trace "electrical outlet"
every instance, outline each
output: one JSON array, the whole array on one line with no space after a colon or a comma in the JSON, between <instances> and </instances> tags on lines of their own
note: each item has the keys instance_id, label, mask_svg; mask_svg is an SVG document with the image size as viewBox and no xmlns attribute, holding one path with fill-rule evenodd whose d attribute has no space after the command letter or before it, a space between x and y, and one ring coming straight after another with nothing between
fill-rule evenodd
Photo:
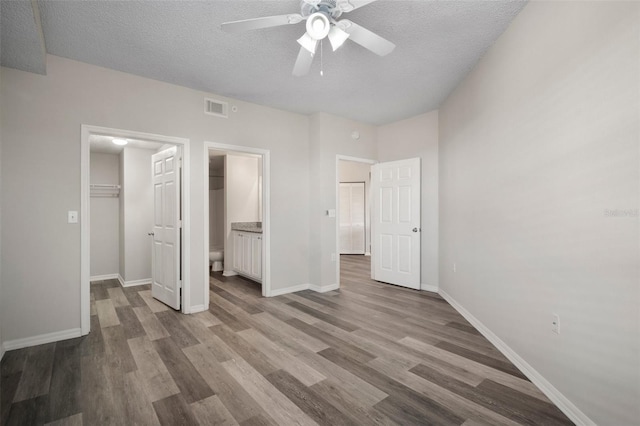
<instances>
[{"instance_id":1,"label":"electrical outlet","mask_svg":"<svg viewBox=\"0 0 640 426\"><path fill-rule=\"evenodd\" d=\"M458 271L457 270L456 264L454 261L452 268L452 270L454 273Z\"/></svg>"},{"instance_id":2,"label":"electrical outlet","mask_svg":"<svg viewBox=\"0 0 640 426\"><path fill-rule=\"evenodd\" d=\"M78 223L78 212L76 211L68 211L68 222L69 224Z\"/></svg>"},{"instance_id":3,"label":"electrical outlet","mask_svg":"<svg viewBox=\"0 0 640 426\"><path fill-rule=\"evenodd\" d=\"M560 332L560 322L559 315L557 314L553 314L552 323L552 331L557 334L561 333Z\"/></svg>"}]
</instances>

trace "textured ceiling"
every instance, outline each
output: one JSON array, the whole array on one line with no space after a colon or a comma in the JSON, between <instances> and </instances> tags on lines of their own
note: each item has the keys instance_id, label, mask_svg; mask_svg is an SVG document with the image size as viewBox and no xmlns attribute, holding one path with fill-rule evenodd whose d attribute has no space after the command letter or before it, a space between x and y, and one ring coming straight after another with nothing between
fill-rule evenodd
<instances>
[{"instance_id":1,"label":"textured ceiling","mask_svg":"<svg viewBox=\"0 0 640 426\"><path fill-rule=\"evenodd\" d=\"M4 66L28 71L44 75L46 68L46 57L40 24L30 1L0 1L0 34L1 38L0 63Z\"/></svg>"},{"instance_id":2,"label":"textured ceiling","mask_svg":"<svg viewBox=\"0 0 640 426\"><path fill-rule=\"evenodd\" d=\"M396 49L387 57L380 57L349 41L335 53L326 42L323 57L324 77L319 76L320 58L316 55L310 74L304 77L293 77L291 73L299 48L296 41L304 32L304 23L230 35L219 28L224 21L300 12L299 0L263 1L226 0L208 1L61 1L46 0L39 3L47 53L255 103L306 114L322 111L374 124L388 123L437 108L526 4L522 1L423 1L379 0L343 16L375 32L396 44Z\"/></svg>"}]
</instances>

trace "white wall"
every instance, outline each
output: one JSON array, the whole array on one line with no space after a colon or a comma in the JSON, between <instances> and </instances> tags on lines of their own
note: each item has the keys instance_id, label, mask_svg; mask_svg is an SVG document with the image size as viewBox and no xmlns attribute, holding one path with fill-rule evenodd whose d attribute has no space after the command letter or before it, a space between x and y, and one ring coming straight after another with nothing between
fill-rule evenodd
<instances>
[{"instance_id":1,"label":"white wall","mask_svg":"<svg viewBox=\"0 0 640 426\"><path fill-rule=\"evenodd\" d=\"M228 154L225 157L225 191L225 228L226 236L224 258L224 265L225 271L231 271L233 267L233 238L231 228L232 222L256 222L260 221L259 205L259 158Z\"/></svg>"},{"instance_id":2,"label":"white wall","mask_svg":"<svg viewBox=\"0 0 640 426\"><path fill-rule=\"evenodd\" d=\"M119 212L120 208L120 197L91 196L90 201L90 277L119 274L120 224ZM119 156L114 154L91 152L90 157L90 184L109 184L120 185Z\"/></svg>"},{"instance_id":3,"label":"white wall","mask_svg":"<svg viewBox=\"0 0 640 426\"><path fill-rule=\"evenodd\" d=\"M565 406L601 425L637 424L640 414L639 232L639 206L640 78L640 4L636 2L530 2L440 109L440 287L483 324L568 399ZM553 313L560 314L560 335L551 332ZM629 215L614 217L606 214L612 210L628 211ZM458 273L451 271L455 261Z\"/></svg>"},{"instance_id":4,"label":"white wall","mask_svg":"<svg viewBox=\"0 0 640 426\"><path fill-rule=\"evenodd\" d=\"M365 182L365 253L370 255L371 249L370 204L370 172L371 164L352 161L340 160L339 165L339 182ZM339 210L336 214L339 221Z\"/></svg>"},{"instance_id":5,"label":"white wall","mask_svg":"<svg viewBox=\"0 0 640 426\"><path fill-rule=\"evenodd\" d=\"M437 291L439 280L439 239L438 232L439 224L438 207L439 203L438 182L438 111L433 111L377 128L378 158L381 162L398 160L419 157L421 160L421 286L423 290Z\"/></svg>"},{"instance_id":6,"label":"white wall","mask_svg":"<svg viewBox=\"0 0 640 426\"><path fill-rule=\"evenodd\" d=\"M48 55L46 77L3 67L0 85L3 141L2 166L2 248L3 300L12 300L2 305L3 323L12 325L2 334L5 341L80 328L80 226L66 223L67 210L80 210L80 125L86 124L186 138L190 139L191 189L191 306L204 305L205 264L202 254L204 246L204 180L206 176L203 141L207 141L269 149L271 154L271 233L272 285L273 289L286 288L309 282L309 117L238 101L228 100L239 108L226 120L203 114L203 97L227 100L223 97ZM47 281L42 281L42 271L47 271ZM291 204L292 194L298 202ZM37 258L38 269L32 266Z\"/></svg>"},{"instance_id":7,"label":"white wall","mask_svg":"<svg viewBox=\"0 0 640 426\"><path fill-rule=\"evenodd\" d=\"M309 157L305 165L310 165L310 179L307 191L311 194L311 213L305 217L297 220L305 220L305 225L310 231L310 243L311 251L306 261L310 269L310 283L316 286L329 286L337 284L338 280L336 273L337 263L331 259L331 253L337 255L336 235L337 217L326 217L326 209L336 209L337 167L337 155L342 155L374 160L377 158L374 126L369 125L324 113L312 114L310 121L310 144ZM353 131L360 132L360 139L354 140L351 136ZM301 194L291 193L292 200L297 199ZM297 175L293 169L291 175L293 180Z\"/></svg>"},{"instance_id":8,"label":"white wall","mask_svg":"<svg viewBox=\"0 0 640 426\"><path fill-rule=\"evenodd\" d=\"M124 240L121 249L126 260L123 279L126 283L144 280L150 281L152 276L152 245L151 238L148 234L153 228L154 207L152 173L152 155L156 152L154 150L125 147L121 154L123 166L122 194L120 198L123 208L124 219L122 223Z\"/></svg>"}]
</instances>

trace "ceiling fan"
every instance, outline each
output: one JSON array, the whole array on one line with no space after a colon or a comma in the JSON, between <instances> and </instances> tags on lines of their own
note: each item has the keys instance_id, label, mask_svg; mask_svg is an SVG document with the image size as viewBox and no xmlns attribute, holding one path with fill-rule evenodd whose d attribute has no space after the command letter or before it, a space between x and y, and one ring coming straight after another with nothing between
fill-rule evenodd
<instances>
[{"instance_id":1,"label":"ceiling fan","mask_svg":"<svg viewBox=\"0 0 640 426\"><path fill-rule=\"evenodd\" d=\"M385 56L393 51L396 45L361 26L347 19L337 20L343 13L347 13L377 0L301 0L301 13L264 17L223 23L221 26L223 30L233 33L279 26L297 24L306 20L306 32L297 40L301 47L293 71L293 76L303 76L309 72L319 42L327 37L334 51L338 48L348 39L381 56Z\"/></svg>"}]
</instances>

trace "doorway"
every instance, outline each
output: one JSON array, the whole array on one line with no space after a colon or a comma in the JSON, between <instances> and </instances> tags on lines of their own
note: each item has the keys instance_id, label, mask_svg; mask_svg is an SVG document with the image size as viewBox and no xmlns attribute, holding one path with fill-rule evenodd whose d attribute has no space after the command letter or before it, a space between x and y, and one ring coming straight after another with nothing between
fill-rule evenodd
<instances>
[{"instance_id":1,"label":"doorway","mask_svg":"<svg viewBox=\"0 0 640 426\"><path fill-rule=\"evenodd\" d=\"M151 153L161 151L171 147L178 147L183 156L181 168L183 176L189 176L189 140L187 139L118 129L82 125L81 130L81 209L80 213L81 223L81 289L80 294L81 310L81 328L83 336L90 332L90 285L92 273L91 251L91 193L111 193L106 198L119 196L122 182L114 183L91 182L91 152L92 140L103 138L103 144L113 144L113 138L131 142L130 148L131 158L140 156L145 158L149 154L148 177L151 182ZM190 202L189 179L181 179L176 189L179 199L181 221L181 231L178 238L181 249L176 262L185 266L181 271L181 294L178 294L181 312L190 313L199 310L191 308L190 297L189 265L190 253L190 228L189 211ZM149 229L131 223L132 228L138 227L137 233L143 232L146 238L142 242L138 241L132 246L135 251L135 244L139 244L151 246L151 240L147 233L153 235L154 218L152 206ZM128 280L130 285L148 283L150 277L144 277L138 281L134 279ZM93 274L96 278L112 275L113 273ZM134 219L147 218L145 214L132 216ZM117 275L122 275L119 264ZM208 298L208 287L205 294ZM127 280L122 279L126 286ZM121 217L126 213L120 212ZM144 266L144 259L140 264Z\"/></svg>"},{"instance_id":2,"label":"doorway","mask_svg":"<svg viewBox=\"0 0 640 426\"><path fill-rule=\"evenodd\" d=\"M360 256L366 257L366 264L371 260L371 241L370 170L371 166L377 164L375 160L347 156L336 155L336 209L338 213L336 219L336 251L338 258L336 262L336 282L340 284L341 270L341 262L348 257L356 258ZM363 206L358 205L357 200L363 200ZM355 206L352 201L354 193L356 199ZM354 213L354 207L360 213ZM344 204L349 202L349 208ZM353 186L357 187L354 192ZM350 240L348 245L345 241ZM358 271L362 272L361 266ZM358 189L361 185L362 190Z\"/></svg>"},{"instance_id":3,"label":"doorway","mask_svg":"<svg viewBox=\"0 0 640 426\"><path fill-rule=\"evenodd\" d=\"M204 151L204 230L204 240L205 288L209 288L210 271L222 272L225 276L240 275L260 284L262 296L271 297L270 266L270 215L269 211L270 189L270 151L262 149L209 142L205 142Z\"/></svg>"}]
</instances>

